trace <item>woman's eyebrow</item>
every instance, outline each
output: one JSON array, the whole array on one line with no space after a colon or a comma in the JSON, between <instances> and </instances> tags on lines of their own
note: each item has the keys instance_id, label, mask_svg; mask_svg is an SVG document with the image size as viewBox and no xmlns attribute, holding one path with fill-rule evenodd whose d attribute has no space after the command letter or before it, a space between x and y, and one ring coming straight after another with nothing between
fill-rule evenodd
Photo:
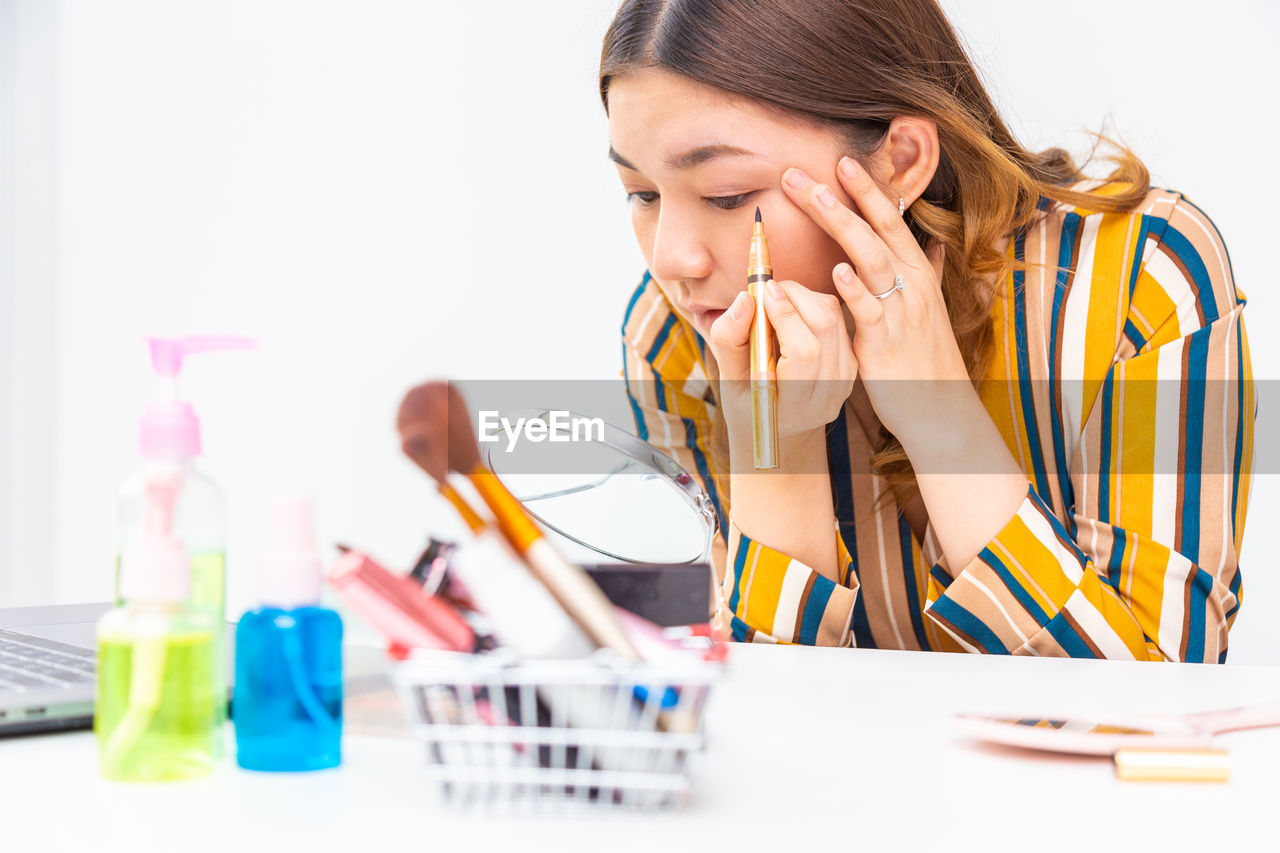
<instances>
[{"instance_id":1,"label":"woman's eyebrow","mask_svg":"<svg viewBox=\"0 0 1280 853\"><path fill-rule=\"evenodd\" d=\"M611 145L608 151L608 156L610 160L628 169L639 172L639 170L615 150Z\"/></svg>"},{"instance_id":2,"label":"woman's eyebrow","mask_svg":"<svg viewBox=\"0 0 1280 853\"><path fill-rule=\"evenodd\" d=\"M722 156L742 156L759 158L763 156L755 152L735 146L726 144L711 144L697 147L681 154L670 157L666 160L666 164L672 169L681 170L693 167ZM614 149L611 145L608 154L610 160L626 168L636 171L640 171Z\"/></svg>"}]
</instances>

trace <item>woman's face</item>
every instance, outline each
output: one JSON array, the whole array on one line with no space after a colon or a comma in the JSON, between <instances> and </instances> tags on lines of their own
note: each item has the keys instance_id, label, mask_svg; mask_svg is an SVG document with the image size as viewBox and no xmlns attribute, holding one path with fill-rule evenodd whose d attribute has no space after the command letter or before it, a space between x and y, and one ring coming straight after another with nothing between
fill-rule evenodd
<instances>
[{"instance_id":1,"label":"woman's face","mask_svg":"<svg viewBox=\"0 0 1280 853\"><path fill-rule=\"evenodd\" d=\"M712 323L746 286L748 250L757 205L761 211L776 280L794 280L816 291L833 293L832 268L846 258L842 250L807 214L788 199L781 186L782 172L795 165L832 189L842 203L848 204L834 171L844 150L833 131L784 120L774 111L661 69L647 69L613 78L608 95L611 152L630 203L635 234L648 268L677 310L705 337Z\"/></svg>"}]
</instances>

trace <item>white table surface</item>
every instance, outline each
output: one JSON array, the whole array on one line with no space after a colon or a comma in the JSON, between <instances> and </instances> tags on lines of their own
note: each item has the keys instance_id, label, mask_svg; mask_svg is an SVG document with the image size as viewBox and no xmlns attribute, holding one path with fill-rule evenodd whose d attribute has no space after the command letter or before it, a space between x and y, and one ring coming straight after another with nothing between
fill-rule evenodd
<instances>
[{"instance_id":1,"label":"white table surface","mask_svg":"<svg viewBox=\"0 0 1280 853\"><path fill-rule=\"evenodd\" d=\"M1229 783L1138 783L1117 781L1109 760L1039 756L972 743L956 733L948 716L957 711L1080 713L1201 710L1280 698L1280 668L1104 662L858 650L733 646L728 673L708 708L709 750L694 764L693 795L685 810L673 813L512 816L444 809L422 775L423 749L413 740L363 736L345 737L343 767L311 774L261 774L241 770L227 757L209 779L156 785L111 784L98 778L93 735L79 733L0 740L0 850L443 850L442 843L466 850L800 850L817 845L853 850L1225 850L1280 850L1280 729L1238 732L1220 738L1233 757Z\"/></svg>"}]
</instances>

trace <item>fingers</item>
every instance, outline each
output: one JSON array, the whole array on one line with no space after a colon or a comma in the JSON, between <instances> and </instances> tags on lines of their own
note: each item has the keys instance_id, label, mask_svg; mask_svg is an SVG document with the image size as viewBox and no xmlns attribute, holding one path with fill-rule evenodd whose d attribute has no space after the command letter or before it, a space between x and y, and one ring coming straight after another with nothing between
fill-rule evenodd
<instances>
[{"instance_id":1,"label":"fingers","mask_svg":"<svg viewBox=\"0 0 1280 853\"><path fill-rule=\"evenodd\" d=\"M841 299L830 294L813 291L795 281L778 282L797 313L818 342L821 349L820 365L818 374L821 378L846 380L852 382L856 373L856 361L853 356L850 336L841 307Z\"/></svg>"},{"instance_id":2,"label":"fingers","mask_svg":"<svg viewBox=\"0 0 1280 853\"><path fill-rule=\"evenodd\" d=\"M920 248L898 209L897 200L888 198L875 183L870 176L853 158L845 156L838 163L836 172L841 185L857 205L864 219L884 241L894 253L905 260L909 260L908 253L920 254Z\"/></svg>"},{"instance_id":3,"label":"fingers","mask_svg":"<svg viewBox=\"0 0 1280 853\"><path fill-rule=\"evenodd\" d=\"M821 341L825 341L836 334L845 334L843 319L838 298L834 296L814 291L794 281L776 282L797 315L814 337ZM772 322L774 310L767 305L766 309Z\"/></svg>"},{"instance_id":4,"label":"fingers","mask_svg":"<svg viewBox=\"0 0 1280 853\"><path fill-rule=\"evenodd\" d=\"M765 308L767 316L777 335L780 357L802 362L818 362L822 353L822 347L818 338L810 328L791 297L796 294L795 289L804 290L800 285L790 282L786 291L778 282L770 281L766 286Z\"/></svg>"},{"instance_id":5,"label":"fingers","mask_svg":"<svg viewBox=\"0 0 1280 853\"><path fill-rule=\"evenodd\" d=\"M863 279L874 284L893 277L896 258L911 266L923 268L925 261L919 246L897 210L896 204L885 197L867 173L846 156L836 170L842 187L848 193L864 216L859 216L839 200L831 187L816 182L802 170L791 167L784 175L783 186L789 197L846 250Z\"/></svg>"},{"instance_id":6,"label":"fingers","mask_svg":"<svg viewBox=\"0 0 1280 853\"><path fill-rule=\"evenodd\" d=\"M788 362L796 375L851 380L856 372L856 363L838 299L834 296L813 291L794 281L770 282L765 287L765 310L778 342L780 360ZM744 380L750 378L750 331L754 314L754 302L747 292L742 292L709 330L709 342L720 369L721 379ZM852 292L863 286L855 283L845 288ZM878 312L878 306L871 304L868 310ZM865 303L875 303L869 296Z\"/></svg>"},{"instance_id":7,"label":"fingers","mask_svg":"<svg viewBox=\"0 0 1280 853\"><path fill-rule=\"evenodd\" d=\"M750 373L749 338L752 318L754 314L754 302L746 291L741 291L724 313L714 321L709 331L709 340L722 380L746 380Z\"/></svg>"},{"instance_id":8,"label":"fingers","mask_svg":"<svg viewBox=\"0 0 1280 853\"><path fill-rule=\"evenodd\" d=\"M857 334L873 339L883 338L884 307L881 300L875 298L848 263L840 263L834 268L832 275L837 292L845 303L854 319Z\"/></svg>"}]
</instances>

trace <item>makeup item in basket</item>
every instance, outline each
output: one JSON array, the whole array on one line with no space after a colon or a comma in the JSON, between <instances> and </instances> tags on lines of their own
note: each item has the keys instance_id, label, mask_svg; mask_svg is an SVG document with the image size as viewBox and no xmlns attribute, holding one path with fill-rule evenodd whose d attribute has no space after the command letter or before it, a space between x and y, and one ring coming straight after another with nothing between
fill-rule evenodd
<instances>
[{"instance_id":1,"label":"makeup item in basket","mask_svg":"<svg viewBox=\"0 0 1280 853\"><path fill-rule=\"evenodd\" d=\"M615 614L646 661L660 665L673 663L691 655L699 655L705 660L723 660L723 647L709 641L701 651L691 649L688 643L692 633L684 629L668 630L620 607L615 607ZM680 692L678 687L661 684L657 685L638 684L632 687L633 705L631 710L635 718L642 718L652 693L657 696L653 725L660 731L669 731L671 722L667 712L679 704ZM576 727L596 727L606 724L606 719L590 709L571 707L565 716ZM504 706L508 709L510 725L522 725L518 690L507 688L504 697ZM539 693L536 704L536 726L546 727L554 724L551 708ZM487 725L495 725L496 718L491 704L478 697L476 711L491 715L486 719ZM602 760L606 763L618 757L609 751L605 751L591 760L592 769L599 770ZM543 746L539 755L542 766L552 766L549 748ZM576 747L570 746L570 766L574 766ZM553 691L552 701L564 701L566 697Z\"/></svg>"},{"instance_id":2,"label":"makeup item in basket","mask_svg":"<svg viewBox=\"0 0 1280 853\"><path fill-rule=\"evenodd\" d=\"M750 245L747 277L748 291L755 305L749 338L750 372L752 400L754 468L760 470L777 468L779 464L779 443L777 397L777 344L765 311L765 288L773 275L759 207L757 206Z\"/></svg>"},{"instance_id":3,"label":"makeup item in basket","mask_svg":"<svg viewBox=\"0 0 1280 853\"><path fill-rule=\"evenodd\" d=\"M303 497L278 497L270 505L268 541L259 565L258 592L261 606L244 613L236 628L234 716L238 765L247 769L266 771L310 771L339 765L343 714L342 620L337 613L321 605L322 565L316 547L310 500Z\"/></svg>"},{"instance_id":4,"label":"makeup item in basket","mask_svg":"<svg viewBox=\"0 0 1280 853\"><path fill-rule=\"evenodd\" d=\"M491 531L485 531L474 540L451 548L443 588L457 587L457 578L470 579L479 593L469 596L468 604L478 609L493 631L498 644L509 648L523 659L561 659L586 657L596 648L516 558L507 545ZM662 626L615 604L615 614L631 641L647 661L663 661L690 652L686 641L669 635ZM663 697L662 708L672 707L679 697L669 690ZM635 697L643 704L649 695L639 687Z\"/></svg>"},{"instance_id":5,"label":"makeup item in basket","mask_svg":"<svg viewBox=\"0 0 1280 853\"><path fill-rule=\"evenodd\" d=\"M474 532L485 525L447 482L447 475L441 471L441 442L446 469L466 476L491 511L503 536L565 611L597 646L608 648L624 660L637 661L641 658L616 618L606 596L584 571L558 554L518 500L482 462L468 411L459 391L447 382L430 382L411 389L404 398L396 421L404 452L440 484L441 493L458 508Z\"/></svg>"},{"instance_id":6,"label":"makeup item in basket","mask_svg":"<svg viewBox=\"0 0 1280 853\"><path fill-rule=\"evenodd\" d=\"M458 547L450 557L450 570L466 587L475 606L486 618L496 639L522 659L568 659L588 657L597 647L550 594L527 569L496 531L486 529Z\"/></svg>"},{"instance_id":7,"label":"makeup item in basket","mask_svg":"<svg viewBox=\"0 0 1280 853\"><path fill-rule=\"evenodd\" d=\"M452 543L429 537L428 544L409 573L411 578L419 583L427 595L435 595L443 589L447 580L447 569L449 556L456 546Z\"/></svg>"},{"instance_id":8,"label":"makeup item in basket","mask_svg":"<svg viewBox=\"0 0 1280 853\"><path fill-rule=\"evenodd\" d=\"M660 564L610 563L606 564L586 564L581 566L614 605L663 627L671 627L705 623L711 611L710 565L706 563ZM426 594L439 596L461 608L478 610L466 586L450 568L450 563L457 546L452 543L444 543L432 538L409 576L421 583Z\"/></svg>"},{"instance_id":9,"label":"makeup item in basket","mask_svg":"<svg viewBox=\"0 0 1280 853\"><path fill-rule=\"evenodd\" d=\"M486 527L451 552L449 562L451 576L460 578L469 591L471 599L487 621L497 642L523 660L584 658L595 652L596 646L522 563L496 531ZM502 703L513 725L550 726L553 719L562 720L579 727L598 727L605 721L596 703L580 702L572 691L562 686L546 686L533 691L535 721L522 719L526 713L514 688L504 688ZM498 697L489 695L488 687L480 687L475 699L477 709L496 715L494 704ZM551 766L551 752L549 746L541 746L538 753L540 766Z\"/></svg>"},{"instance_id":10,"label":"makeup item in basket","mask_svg":"<svg viewBox=\"0 0 1280 853\"><path fill-rule=\"evenodd\" d=\"M387 638L392 656L403 657L412 649L419 648L470 652L476 649L476 637L469 625L452 606L438 598L425 596L417 583L408 577L392 573L358 550L346 550L331 566L327 580L345 601L371 626Z\"/></svg>"},{"instance_id":11,"label":"makeup item in basket","mask_svg":"<svg viewBox=\"0 0 1280 853\"><path fill-rule=\"evenodd\" d=\"M459 546L452 555L449 567L471 591L472 600L485 616L497 641L523 660L562 660L587 658L597 648L575 622L569 619L558 603L522 564L506 543L491 530L485 530L474 539ZM538 701L574 727L598 729L608 724L611 712L594 703L577 700L569 688L548 686L538 690ZM661 627L614 607L612 613L635 646L668 653L679 645L664 640ZM649 695L645 688L635 691L632 713L642 714ZM659 708L675 706L679 695L663 684ZM607 751L595 757L595 761L617 765L616 755ZM653 724L664 731L667 723L661 716Z\"/></svg>"},{"instance_id":12,"label":"makeup item in basket","mask_svg":"<svg viewBox=\"0 0 1280 853\"><path fill-rule=\"evenodd\" d=\"M613 604L663 627L706 623L712 610L711 593L711 569L708 563L666 564L609 563L583 565L584 570L599 586Z\"/></svg>"},{"instance_id":13,"label":"makeup item in basket","mask_svg":"<svg viewBox=\"0 0 1280 853\"><path fill-rule=\"evenodd\" d=\"M683 644L668 637L660 626L623 608L617 608L616 613L630 636L647 660L659 663L676 659L681 655L689 653ZM661 686L660 708L667 709L674 707L679 702L679 694L676 688L668 686ZM632 689L636 699L643 703L649 700L651 686L637 685Z\"/></svg>"}]
</instances>

